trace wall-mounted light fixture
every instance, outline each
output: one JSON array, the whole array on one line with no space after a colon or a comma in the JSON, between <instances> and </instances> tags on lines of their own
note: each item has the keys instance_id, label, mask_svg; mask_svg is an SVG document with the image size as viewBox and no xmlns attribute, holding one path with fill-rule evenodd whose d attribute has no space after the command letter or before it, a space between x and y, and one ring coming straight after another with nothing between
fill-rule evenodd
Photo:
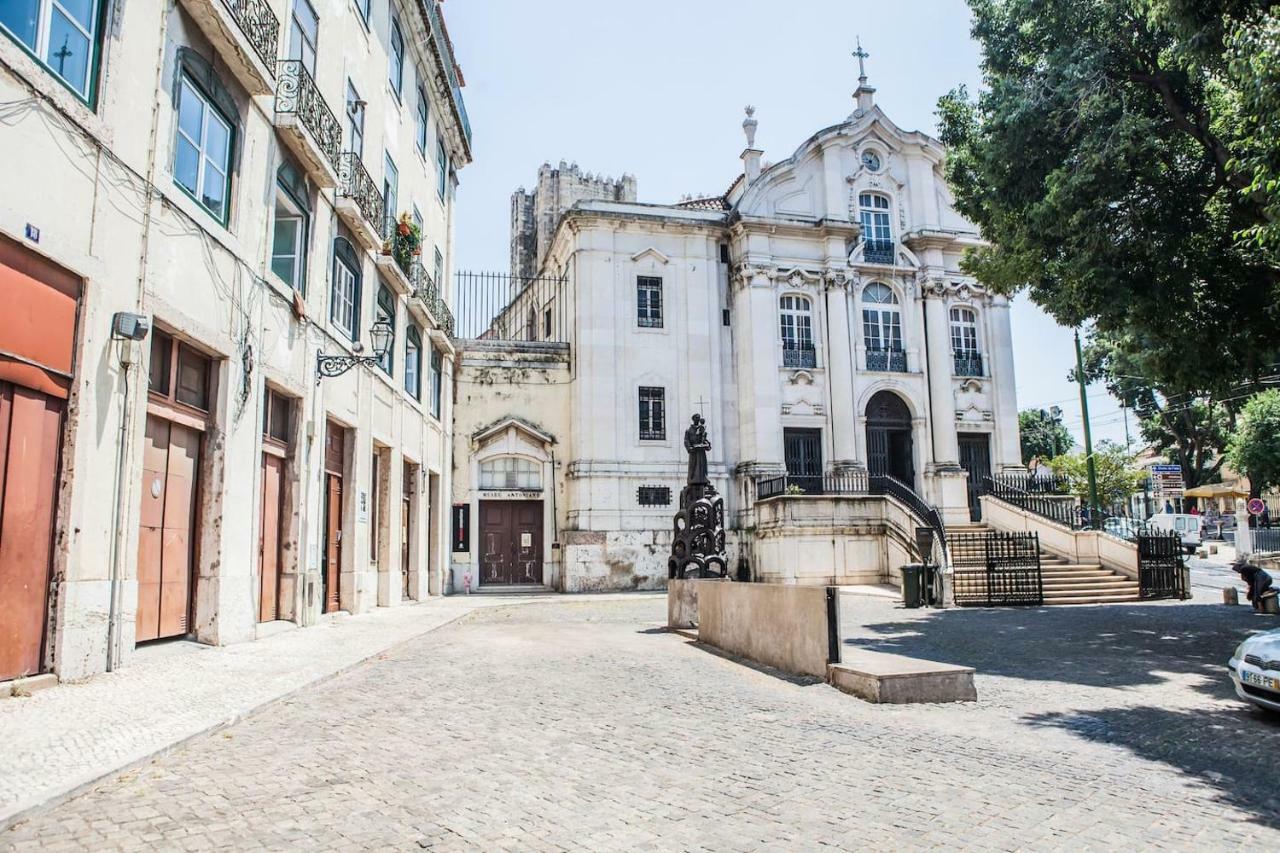
<instances>
[{"instance_id":1,"label":"wall-mounted light fixture","mask_svg":"<svg viewBox=\"0 0 1280 853\"><path fill-rule=\"evenodd\" d=\"M374 354L370 356L359 355L363 348L359 341L354 344L353 349L356 355L328 355L322 352L318 354L317 373L317 385L322 378L340 376L359 364L377 364L382 362L390 348L394 335L394 330L390 322L384 318L377 321L370 327L370 338Z\"/></svg>"}]
</instances>

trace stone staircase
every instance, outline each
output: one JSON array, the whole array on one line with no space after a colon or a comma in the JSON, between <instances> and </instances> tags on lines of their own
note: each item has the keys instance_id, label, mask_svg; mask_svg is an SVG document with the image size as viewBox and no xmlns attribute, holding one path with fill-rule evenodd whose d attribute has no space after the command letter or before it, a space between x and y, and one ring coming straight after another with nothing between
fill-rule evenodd
<instances>
[{"instance_id":1,"label":"stone staircase","mask_svg":"<svg viewBox=\"0 0 1280 853\"><path fill-rule=\"evenodd\" d=\"M1041 548L1040 555L1044 605L1128 603L1140 601L1138 582L1098 564L1075 564L1062 557L1050 553ZM992 529L984 523L948 527L948 533L983 533Z\"/></svg>"}]
</instances>

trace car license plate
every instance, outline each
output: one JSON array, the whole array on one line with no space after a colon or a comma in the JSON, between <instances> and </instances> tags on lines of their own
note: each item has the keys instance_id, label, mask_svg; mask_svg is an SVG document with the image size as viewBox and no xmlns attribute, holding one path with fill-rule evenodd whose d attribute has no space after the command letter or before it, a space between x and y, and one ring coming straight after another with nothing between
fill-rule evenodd
<instances>
[{"instance_id":1,"label":"car license plate","mask_svg":"<svg viewBox=\"0 0 1280 853\"><path fill-rule=\"evenodd\" d=\"M1280 691L1280 680L1247 671L1241 671L1241 678L1243 682L1270 690L1276 691Z\"/></svg>"}]
</instances>

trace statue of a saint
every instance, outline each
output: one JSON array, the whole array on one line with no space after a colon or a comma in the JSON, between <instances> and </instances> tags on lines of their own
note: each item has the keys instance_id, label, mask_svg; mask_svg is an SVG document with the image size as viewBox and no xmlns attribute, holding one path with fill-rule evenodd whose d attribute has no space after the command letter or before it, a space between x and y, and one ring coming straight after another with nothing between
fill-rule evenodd
<instances>
[{"instance_id":1,"label":"statue of a saint","mask_svg":"<svg viewBox=\"0 0 1280 853\"><path fill-rule=\"evenodd\" d=\"M691 425L687 428L684 438L684 445L688 455L688 472L687 481L689 485L703 486L709 484L707 461L707 452L711 447L706 431L705 422L701 414L693 414Z\"/></svg>"}]
</instances>

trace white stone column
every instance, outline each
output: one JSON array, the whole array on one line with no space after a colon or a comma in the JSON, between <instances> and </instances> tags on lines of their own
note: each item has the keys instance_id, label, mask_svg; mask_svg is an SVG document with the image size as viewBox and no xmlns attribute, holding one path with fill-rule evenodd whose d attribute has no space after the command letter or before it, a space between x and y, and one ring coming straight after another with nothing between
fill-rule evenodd
<instances>
[{"instance_id":1,"label":"white stone column","mask_svg":"<svg viewBox=\"0 0 1280 853\"><path fill-rule=\"evenodd\" d=\"M832 466L837 472L857 467L857 423L854 403L852 339L848 311L848 279L842 274L828 278L825 296L829 338L827 342L827 373L829 381L829 402L832 414L833 454Z\"/></svg>"},{"instance_id":2,"label":"white stone column","mask_svg":"<svg viewBox=\"0 0 1280 853\"><path fill-rule=\"evenodd\" d=\"M771 278L765 271L755 271L743 294L749 301L751 334L738 345L750 347L751 354L754 406L750 414L755 441L755 464L781 467L784 463L783 442L781 422L781 407L780 378L776 344L778 320L777 297Z\"/></svg>"},{"instance_id":3,"label":"white stone column","mask_svg":"<svg viewBox=\"0 0 1280 853\"><path fill-rule=\"evenodd\" d=\"M928 372L933 441L932 446L933 464L943 467L954 467L959 465L958 441L955 424L955 400L952 385L953 363L945 302L941 294L927 289L924 296L925 312L925 333L927 341L928 362L926 368Z\"/></svg>"},{"instance_id":4,"label":"white stone column","mask_svg":"<svg viewBox=\"0 0 1280 853\"><path fill-rule=\"evenodd\" d=\"M1018 425L1015 370L1013 358L1009 301L1005 296L994 296L991 300L988 315L992 351L988 355L995 401L996 446L995 450L997 470L1009 467L1020 467L1022 463Z\"/></svg>"}]
</instances>

